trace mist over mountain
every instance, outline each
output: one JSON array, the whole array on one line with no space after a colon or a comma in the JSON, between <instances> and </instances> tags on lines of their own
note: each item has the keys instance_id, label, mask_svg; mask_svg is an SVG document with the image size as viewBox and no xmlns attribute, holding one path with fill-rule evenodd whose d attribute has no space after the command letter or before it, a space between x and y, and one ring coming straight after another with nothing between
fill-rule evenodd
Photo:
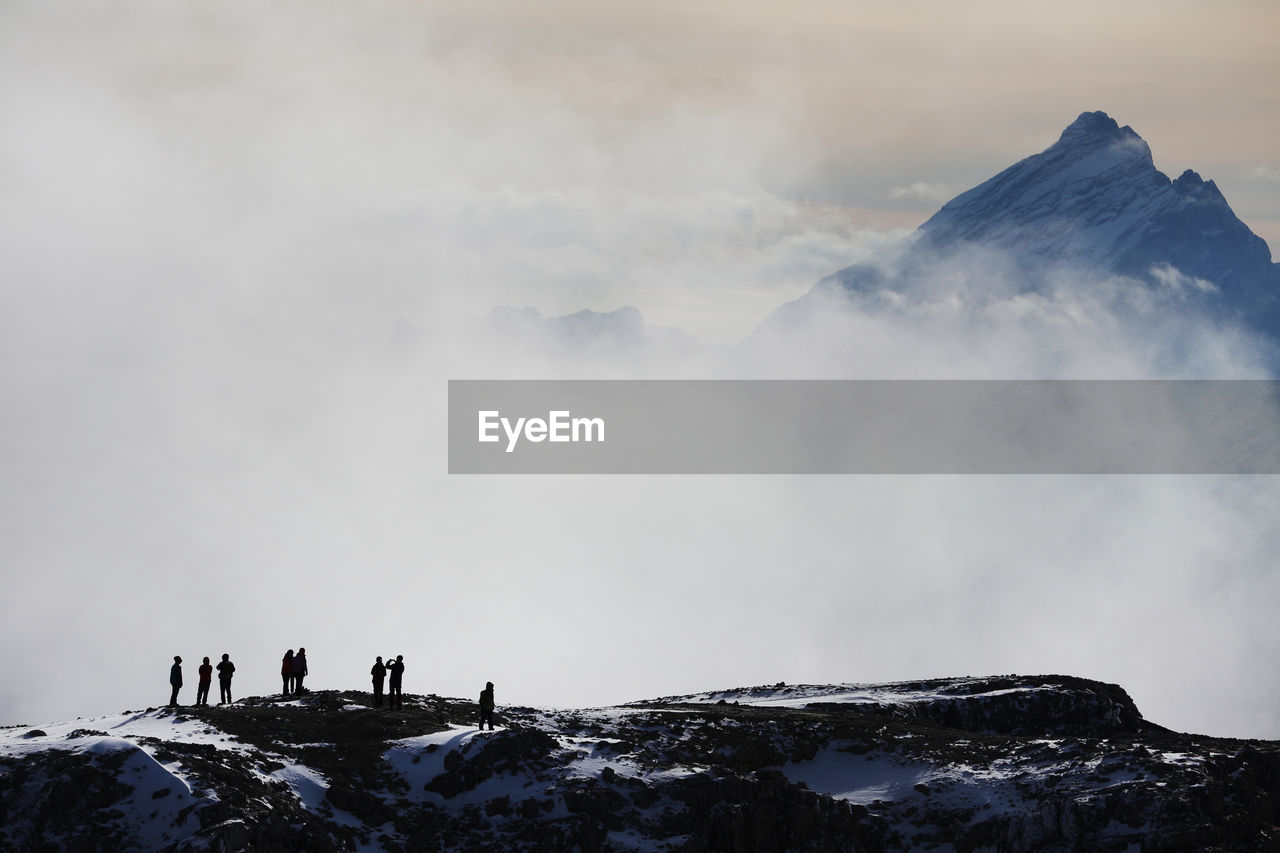
<instances>
[{"instance_id":1,"label":"mist over mountain","mask_svg":"<svg viewBox=\"0 0 1280 853\"><path fill-rule=\"evenodd\" d=\"M484 331L505 342L510 348L547 354L568 354L640 364L655 356L671 359L689 356L700 348L696 339L679 329L656 326L646 322L638 308L629 306L606 312L584 309L571 314L545 318L534 308L495 307L487 319Z\"/></svg>"},{"instance_id":2,"label":"mist over mountain","mask_svg":"<svg viewBox=\"0 0 1280 853\"><path fill-rule=\"evenodd\" d=\"M1150 146L1133 130L1100 111L1081 113L1044 152L1027 157L946 203L913 233L877 248L867 259L824 276L804 296L775 308L743 342L729 346L705 344L679 328L651 324L635 306L546 317L533 307L499 307L461 327L442 330L446 349L470 348L501 354L495 361L502 375L582 375L901 378L1258 378L1280 374L1280 271L1266 243L1238 218L1214 182L1189 169L1173 180L1155 167ZM392 336L399 345L407 340L403 328Z\"/></svg>"},{"instance_id":3,"label":"mist over mountain","mask_svg":"<svg viewBox=\"0 0 1280 853\"><path fill-rule=\"evenodd\" d=\"M753 341L790 329L803 332L836 308L870 316L963 300L966 305L1023 302L1058 311L1061 321L1073 322L1082 299L1114 320L1198 325L1202 329L1238 328L1267 350L1274 370L1276 341L1280 341L1280 267L1272 261L1269 247L1236 216L1216 185L1189 169L1173 180L1155 168L1149 146L1131 127L1121 126L1104 112L1085 112L1069 125L1054 144L951 200L902 243L821 280L807 295L782 307L767 319ZM1171 330L1185 336L1189 328Z\"/></svg>"}]
</instances>

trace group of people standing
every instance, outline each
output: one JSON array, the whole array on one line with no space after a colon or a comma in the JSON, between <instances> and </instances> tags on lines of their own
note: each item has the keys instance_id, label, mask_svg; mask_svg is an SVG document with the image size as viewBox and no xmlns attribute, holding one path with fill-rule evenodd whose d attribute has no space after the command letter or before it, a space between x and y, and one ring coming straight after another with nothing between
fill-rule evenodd
<instances>
[{"instance_id":1,"label":"group of people standing","mask_svg":"<svg viewBox=\"0 0 1280 853\"><path fill-rule=\"evenodd\" d=\"M223 653L221 662L217 665L220 687L220 698L219 705L232 703L231 688L232 679L236 666L230 661L228 653ZM197 689L196 705L208 706L208 698L214 667L210 663L210 659L206 656L198 670L199 679ZM177 707L178 694L183 685L182 660L181 656L174 656L174 661L170 673L171 696L168 707Z\"/></svg>"},{"instance_id":2,"label":"group of people standing","mask_svg":"<svg viewBox=\"0 0 1280 853\"><path fill-rule=\"evenodd\" d=\"M387 695L387 705L392 708L403 707L402 684L405 667L402 655L397 655L393 661L385 664L381 656L377 656L370 672L372 679L373 705L381 708L384 698L384 682L389 678L389 691ZM482 731L486 723L493 730L493 712L495 707L494 686L493 682L487 682L485 688L481 693L479 699L480 721L479 727Z\"/></svg>"},{"instance_id":3,"label":"group of people standing","mask_svg":"<svg viewBox=\"0 0 1280 853\"><path fill-rule=\"evenodd\" d=\"M384 665L382 656L377 657L371 669L373 691L374 707L381 707L383 703L384 682L389 675L389 686L390 690L387 699L388 707L403 707L402 685L404 669L403 655L398 655L389 663Z\"/></svg>"},{"instance_id":4,"label":"group of people standing","mask_svg":"<svg viewBox=\"0 0 1280 853\"><path fill-rule=\"evenodd\" d=\"M393 708L403 707L402 685L405 668L403 655L397 655L385 665L381 656L377 656L371 670L374 706L381 707L384 701L384 683L389 687L386 697L387 706ZM304 693L303 682L308 673L305 648L299 647L296 653L290 648L284 655L281 666L283 697L300 696ZM225 652L217 668L220 685L220 705L232 703L231 682L236 667ZM479 698L480 729L483 730L486 722L493 731L494 684L488 681ZM200 667L196 705L206 705L214 669L207 656ZM183 682L180 656L175 656L170 674L171 696L168 707L177 707L178 694Z\"/></svg>"},{"instance_id":5,"label":"group of people standing","mask_svg":"<svg viewBox=\"0 0 1280 853\"><path fill-rule=\"evenodd\" d=\"M300 696L304 693L303 682L305 677L308 673L305 647L300 647L296 653L291 649L287 650L283 658L281 672L284 697L295 696Z\"/></svg>"}]
</instances>

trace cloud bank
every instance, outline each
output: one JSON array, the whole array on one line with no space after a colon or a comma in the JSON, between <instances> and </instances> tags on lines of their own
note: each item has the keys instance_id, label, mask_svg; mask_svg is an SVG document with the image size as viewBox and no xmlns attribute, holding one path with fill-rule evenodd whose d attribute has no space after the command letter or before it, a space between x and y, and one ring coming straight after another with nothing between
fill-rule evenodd
<instances>
[{"instance_id":1,"label":"cloud bank","mask_svg":"<svg viewBox=\"0 0 1280 853\"><path fill-rule=\"evenodd\" d=\"M792 335L729 346L823 275L886 248L928 208L872 208L895 188L982 179L1011 158L1000 150L939 174L920 167L934 156L903 141L937 136L924 116L955 125L953 137L1027 151L1026 113L962 124L962 102L936 113L936 82L965 58L926 52L903 17L848 22L851 39L883 42L882 59L913 43L925 72L879 88L872 67L805 69L798 53L839 65L857 50L804 50L828 24L753 6L733 20L576 6L414 9L403 5L198 9L140 2L118 11L8 4L0 28L0 132L0 465L4 580L0 720L17 723L159 703L171 656L233 655L239 694L270 692L283 649L307 646L316 688L361 686L373 655L405 654L407 689L467 696L492 679L502 700L571 706L761 682L869 680L1052 669L1124 683L1154 721L1224 734L1277 736L1274 602L1275 490L1264 478L451 478L445 474L445 380L497 376L1251 377L1263 368L1256 341L1180 313L1182 287L1157 295L1063 270L1051 288L1031 294L998 256L969 257L913 291L824 305ZM637 305L650 323L687 329L709 346L671 353L660 344L588 350L491 330L485 319L493 305L534 306L543 316ZM1045 106L1050 134L1086 106L1087 86ZM887 100L905 104L891 121L863 121ZM401 316L419 331L411 340L386 341ZM795 42L766 39L784 23Z\"/></svg>"}]
</instances>

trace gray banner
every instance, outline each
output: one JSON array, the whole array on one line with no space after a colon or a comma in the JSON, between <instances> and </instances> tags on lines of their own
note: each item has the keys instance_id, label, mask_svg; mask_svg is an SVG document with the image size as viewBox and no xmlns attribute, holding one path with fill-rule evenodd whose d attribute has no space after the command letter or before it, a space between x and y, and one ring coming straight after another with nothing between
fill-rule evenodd
<instances>
[{"instance_id":1,"label":"gray banner","mask_svg":"<svg viewBox=\"0 0 1280 853\"><path fill-rule=\"evenodd\" d=\"M1280 382L1261 380L1006 381L738 380L450 380L449 385L449 472L456 474L1280 474Z\"/></svg>"}]
</instances>

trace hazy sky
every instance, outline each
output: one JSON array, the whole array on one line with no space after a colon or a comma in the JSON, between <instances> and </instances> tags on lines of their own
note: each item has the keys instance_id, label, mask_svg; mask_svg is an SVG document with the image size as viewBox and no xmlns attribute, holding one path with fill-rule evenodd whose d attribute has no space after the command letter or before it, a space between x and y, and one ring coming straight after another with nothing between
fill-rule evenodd
<instances>
[{"instance_id":1,"label":"hazy sky","mask_svg":"<svg viewBox=\"0 0 1280 853\"><path fill-rule=\"evenodd\" d=\"M493 303L530 304L547 313L637 305L654 322L685 327L709 340L736 341L777 303L872 247L886 230L914 228L950 197L1048 145L1081 111L1101 109L1141 133L1171 177L1190 167L1217 181L1241 217L1266 239L1280 240L1279 63L1273 43L1280 12L1268 2L1002 2L550 3L249 3L7 3L0 7L0 58L6 122L1 176L21 249L52 228L115 242L163 238L184 277L205 276L234 305L384 335L400 313L423 325L451 310L482 311ZM323 287L330 311L300 306Z\"/></svg>"},{"instance_id":2,"label":"hazy sky","mask_svg":"<svg viewBox=\"0 0 1280 853\"><path fill-rule=\"evenodd\" d=\"M0 3L0 563L5 593L0 604L0 723L72 716L163 702L169 660L232 652L242 692L268 692L284 648L308 646L316 687L361 687L374 654L406 654L406 689L468 696L493 679L501 702L595 703L744 684L1055 671L1122 682L1156 722L1224 734L1280 736L1274 618L1277 487L1269 480L1009 478L449 478L444 472L444 380L530 372L626 373L616 362L554 363L455 330L495 305L533 306L546 315L629 305L713 344L739 341L779 304L917 226L948 198L1049 145L1081 111L1103 109L1144 136L1166 174L1192 168L1217 181L1241 219L1274 244L1280 237L1278 7L1268 2L526 3L236 2ZM1253 375L1250 343L1225 329L1189 329L1159 312L1120 320L1105 297L1064 284L1057 299L1013 299L1006 282L973 275L968 297L914 304L897 316L860 318L846 355L773 353L792 367L832 375ZM381 346L400 316L422 329L425 343L411 354ZM1196 344L1169 355L1162 333Z\"/></svg>"}]
</instances>

